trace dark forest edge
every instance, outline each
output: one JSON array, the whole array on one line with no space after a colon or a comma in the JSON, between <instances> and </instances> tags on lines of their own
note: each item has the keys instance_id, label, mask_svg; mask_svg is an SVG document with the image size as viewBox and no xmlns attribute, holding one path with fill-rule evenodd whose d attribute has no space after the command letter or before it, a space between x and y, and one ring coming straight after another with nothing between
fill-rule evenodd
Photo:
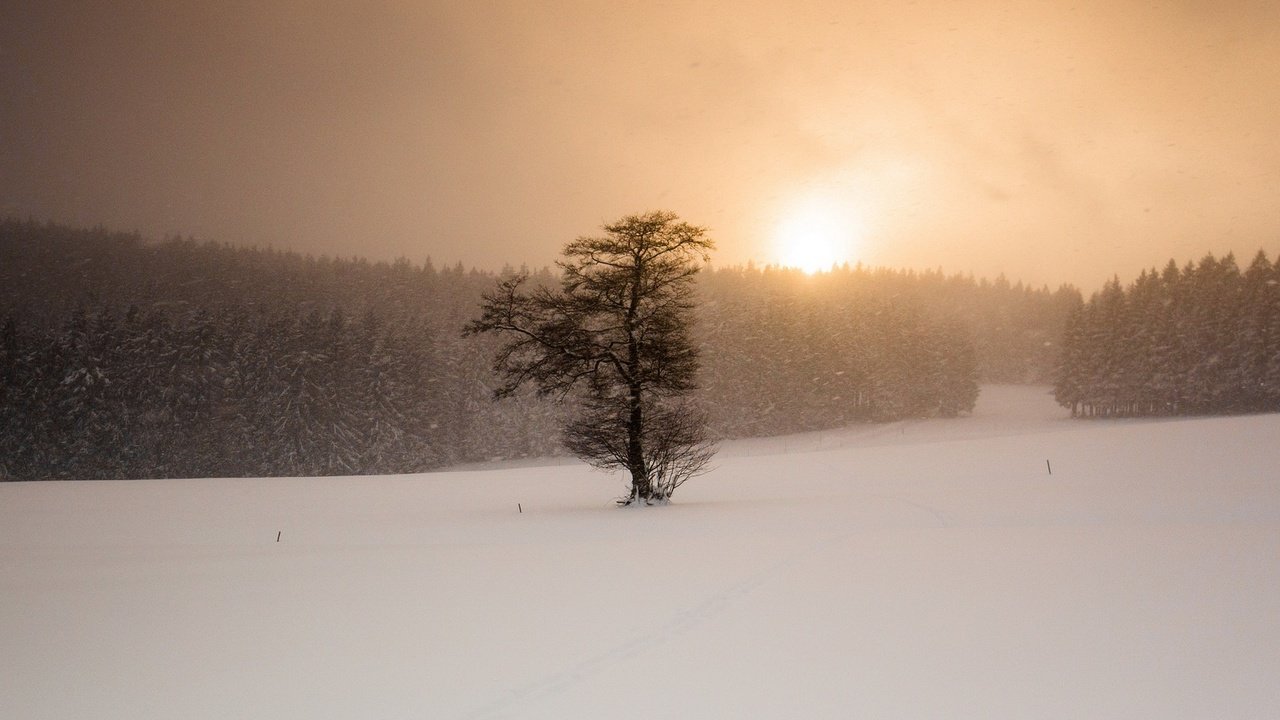
<instances>
[{"instance_id":1,"label":"dark forest edge","mask_svg":"<svg viewBox=\"0 0 1280 720\"><path fill-rule=\"evenodd\" d=\"M1147 270L1125 288L1116 277L1070 314L1065 334L1061 364L1054 396L1077 417L1135 417L1218 414L1280 411L1280 269L1260 250L1243 273L1232 254L1218 260L1210 254L1181 268L1171 259L1162 271Z\"/></svg>"},{"instance_id":2,"label":"dark forest edge","mask_svg":"<svg viewBox=\"0 0 1280 720\"><path fill-rule=\"evenodd\" d=\"M528 394L493 404L492 341L459 333L498 274L424 264L324 258L175 238L153 243L140 235L8 219L0 223L0 475L7 479L274 476L420 472L468 462L558 453L561 407ZM856 267L810 276L790 269L746 267L707 270L699 275L695 333L703 361L699 392L717 437L764 436L910 417L962 414L972 409L979 382L1051 382L1066 318L1083 300L1069 285L1053 291L956 275ZM553 281L545 269L532 275L535 282Z\"/></svg>"}]
</instances>

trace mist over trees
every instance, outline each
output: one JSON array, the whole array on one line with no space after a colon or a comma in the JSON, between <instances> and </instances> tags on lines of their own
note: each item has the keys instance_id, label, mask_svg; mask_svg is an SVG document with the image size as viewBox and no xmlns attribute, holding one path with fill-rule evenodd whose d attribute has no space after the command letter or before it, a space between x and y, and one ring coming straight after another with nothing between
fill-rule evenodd
<instances>
[{"instance_id":1,"label":"mist over trees","mask_svg":"<svg viewBox=\"0 0 1280 720\"><path fill-rule=\"evenodd\" d=\"M1211 255L1181 268L1171 259L1162 271L1145 271L1126 288L1114 278L1071 314L1067 325L1060 371L1055 386L1056 399L1075 415L1113 417L1236 413L1280 410L1280 270L1260 251L1242 273L1232 254L1218 260Z\"/></svg>"},{"instance_id":2,"label":"mist over trees","mask_svg":"<svg viewBox=\"0 0 1280 720\"><path fill-rule=\"evenodd\" d=\"M772 435L834 427L858 421L885 421L933 415L952 416L972 410L980 382L1047 383L1054 367L1062 325L1070 309L1079 303L1079 293L1072 288L1034 290L999 279L995 283L936 273L845 267L812 276L793 269L745 267L713 271L701 277L701 315L696 328L706 348L703 383L713 427L729 437Z\"/></svg>"},{"instance_id":3,"label":"mist over trees","mask_svg":"<svg viewBox=\"0 0 1280 720\"><path fill-rule=\"evenodd\" d=\"M488 367L499 340L459 334L499 275L416 263L323 258L174 238L154 243L133 234L3 219L0 223L0 476L11 479L309 475L424 471L469 462L539 456L560 452L565 408L523 390L504 403L490 402L500 380ZM726 438L820 429L854 422L961 413L971 409L977 381L1043 382L1052 375L1065 316L1082 301L1072 288L1051 291L944 274L848 268L811 277L792 270L748 267L704 270L698 277L692 338L702 358L698 395L713 435ZM545 269L530 273L530 283L551 285L556 279Z\"/></svg>"}]
</instances>

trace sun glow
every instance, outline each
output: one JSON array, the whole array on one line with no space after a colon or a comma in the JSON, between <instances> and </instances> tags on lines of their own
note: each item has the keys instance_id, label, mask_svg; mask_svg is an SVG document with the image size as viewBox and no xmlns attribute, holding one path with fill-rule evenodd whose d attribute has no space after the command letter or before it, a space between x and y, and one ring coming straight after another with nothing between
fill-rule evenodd
<instances>
[{"instance_id":1,"label":"sun glow","mask_svg":"<svg viewBox=\"0 0 1280 720\"><path fill-rule=\"evenodd\" d=\"M797 268L809 275L850 260L861 229L850 212L833 201L811 198L796 204L782 216L775 232L776 251L781 265Z\"/></svg>"}]
</instances>

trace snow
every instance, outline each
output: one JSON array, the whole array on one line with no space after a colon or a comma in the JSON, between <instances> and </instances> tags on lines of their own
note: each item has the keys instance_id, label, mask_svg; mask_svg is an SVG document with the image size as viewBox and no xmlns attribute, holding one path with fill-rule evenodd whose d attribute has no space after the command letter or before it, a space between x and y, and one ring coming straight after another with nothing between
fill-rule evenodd
<instances>
[{"instance_id":1,"label":"snow","mask_svg":"<svg viewBox=\"0 0 1280 720\"><path fill-rule=\"evenodd\" d=\"M1152 421L1070 421L1041 388L986 387L972 418L916 421L729 443L710 474L681 487L672 506L634 510L612 507L622 482L568 461L412 476L298 479L11 483L0 486L0 718L745 718L1209 718L1280 718L1280 415Z\"/></svg>"}]
</instances>

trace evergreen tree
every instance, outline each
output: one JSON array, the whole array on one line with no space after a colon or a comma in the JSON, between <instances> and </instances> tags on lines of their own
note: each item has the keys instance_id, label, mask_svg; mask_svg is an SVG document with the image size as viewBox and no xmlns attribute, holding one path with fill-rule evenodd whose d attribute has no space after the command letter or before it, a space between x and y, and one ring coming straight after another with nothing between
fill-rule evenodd
<instances>
[{"instance_id":1,"label":"evergreen tree","mask_svg":"<svg viewBox=\"0 0 1280 720\"><path fill-rule=\"evenodd\" d=\"M1276 336L1280 305L1274 267L1261 252L1242 276L1231 254L1219 260L1210 255L1181 269L1171 260L1161 273L1144 272L1126 289L1113 279L1069 320L1064 338L1063 360L1056 385L1057 400L1076 414L1113 416L1220 413L1280 409L1280 397L1274 390L1272 368L1277 362Z\"/></svg>"}]
</instances>

